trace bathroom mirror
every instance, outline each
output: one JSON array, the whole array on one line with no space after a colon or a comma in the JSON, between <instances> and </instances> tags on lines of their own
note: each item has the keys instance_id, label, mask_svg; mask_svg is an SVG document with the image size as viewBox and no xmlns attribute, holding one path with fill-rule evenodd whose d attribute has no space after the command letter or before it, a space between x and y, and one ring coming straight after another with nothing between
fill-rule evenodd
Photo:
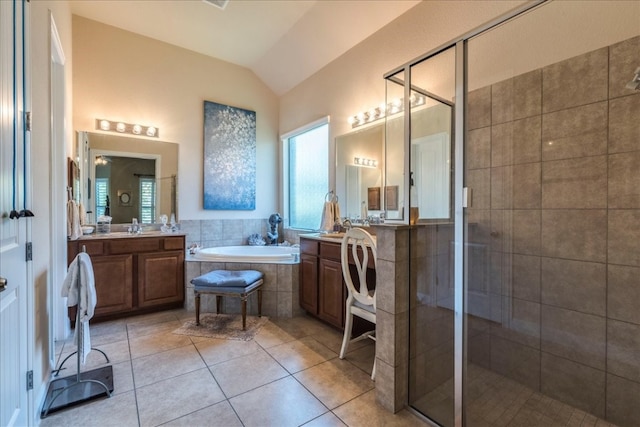
<instances>
[{"instance_id":1,"label":"bathroom mirror","mask_svg":"<svg viewBox=\"0 0 640 427\"><path fill-rule=\"evenodd\" d=\"M336 137L336 192L339 198L342 216L357 219L370 215L379 215L384 205L384 196L381 190L382 182L384 126L380 123Z\"/></svg>"},{"instance_id":2,"label":"bathroom mirror","mask_svg":"<svg viewBox=\"0 0 640 427\"><path fill-rule=\"evenodd\" d=\"M178 161L178 144L161 141L107 134L78 131L75 159L79 166L80 186L79 194L74 194L74 198L83 204L87 213L86 223L95 223L98 216L109 213L114 224L128 224L136 217L141 224L158 223L160 215L178 215L176 197Z\"/></svg>"}]
</instances>

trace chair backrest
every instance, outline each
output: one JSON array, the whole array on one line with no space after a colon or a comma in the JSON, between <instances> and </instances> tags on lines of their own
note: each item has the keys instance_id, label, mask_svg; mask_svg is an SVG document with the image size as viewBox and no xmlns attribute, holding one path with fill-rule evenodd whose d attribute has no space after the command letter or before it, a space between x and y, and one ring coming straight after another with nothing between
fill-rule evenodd
<instances>
[{"instance_id":1,"label":"chair backrest","mask_svg":"<svg viewBox=\"0 0 640 427\"><path fill-rule=\"evenodd\" d=\"M343 277L349 293L348 299L354 299L362 304L376 306L375 297L375 291L370 294L367 285L367 269L370 262L368 248L370 248L373 256L373 265L375 269L377 256L376 243L373 237L366 231L361 228L352 228L347 231L342 241L341 248L341 261ZM350 270L349 257L350 253L358 276L359 285L357 288L353 281Z\"/></svg>"}]
</instances>

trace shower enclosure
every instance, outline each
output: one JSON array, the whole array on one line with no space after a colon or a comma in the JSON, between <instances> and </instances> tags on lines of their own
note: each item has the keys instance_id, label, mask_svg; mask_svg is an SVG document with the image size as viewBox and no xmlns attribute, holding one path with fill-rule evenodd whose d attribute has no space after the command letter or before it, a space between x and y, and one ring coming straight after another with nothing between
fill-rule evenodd
<instances>
[{"instance_id":1,"label":"shower enclosure","mask_svg":"<svg viewBox=\"0 0 640 427\"><path fill-rule=\"evenodd\" d=\"M426 210L409 233L410 284L408 405L442 426L555 425L594 425L600 419L619 426L640 426L640 261L640 92L629 85L640 62L640 2L553 1L522 9L386 74L387 103L400 102L401 126L390 113L387 126L385 185L397 185L407 205L415 206L417 196L438 207ZM438 107L450 111L450 123L437 123L438 129L447 128L448 156L425 154L417 149L437 119L422 110ZM447 198L412 188L413 175L426 159L428 165L448 170ZM434 184L424 180L413 183L415 188Z\"/></svg>"}]
</instances>

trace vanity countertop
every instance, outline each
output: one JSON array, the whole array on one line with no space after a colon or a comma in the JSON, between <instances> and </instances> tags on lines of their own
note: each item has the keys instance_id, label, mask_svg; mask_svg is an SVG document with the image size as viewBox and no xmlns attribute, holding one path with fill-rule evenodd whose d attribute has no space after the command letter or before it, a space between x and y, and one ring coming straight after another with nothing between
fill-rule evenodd
<instances>
[{"instance_id":1,"label":"vanity countertop","mask_svg":"<svg viewBox=\"0 0 640 427\"><path fill-rule=\"evenodd\" d=\"M140 234L131 234L126 231L113 232L107 233L94 233L86 235L83 235L76 240L92 240L124 238L131 239L150 237L160 237L183 236L187 234L185 232L165 233L161 231L153 230L155 231L150 231L144 232Z\"/></svg>"},{"instance_id":2,"label":"vanity countertop","mask_svg":"<svg viewBox=\"0 0 640 427\"><path fill-rule=\"evenodd\" d=\"M343 238L346 233L345 232L331 233L323 233L315 232L317 233L300 234L299 237L315 240L332 242L341 243ZM372 235L375 243L376 240L376 236Z\"/></svg>"}]
</instances>

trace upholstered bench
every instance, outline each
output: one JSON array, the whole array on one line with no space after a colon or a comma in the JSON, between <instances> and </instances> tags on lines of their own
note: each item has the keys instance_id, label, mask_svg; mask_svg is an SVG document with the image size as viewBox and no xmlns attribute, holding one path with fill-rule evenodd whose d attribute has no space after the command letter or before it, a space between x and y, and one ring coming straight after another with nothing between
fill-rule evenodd
<instances>
[{"instance_id":1,"label":"upholstered bench","mask_svg":"<svg viewBox=\"0 0 640 427\"><path fill-rule=\"evenodd\" d=\"M237 271L223 270L215 270L190 280L194 287L196 319L196 325L200 324L199 320L200 314L200 297L203 293L216 295L216 303L217 313L221 313L221 304L223 296L228 296L239 297L241 300L243 330L246 330L246 308L247 298L253 293L257 291L258 301L258 315L261 316L263 273L253 270L241 270Z\"/></svg>"}]
</instances>

